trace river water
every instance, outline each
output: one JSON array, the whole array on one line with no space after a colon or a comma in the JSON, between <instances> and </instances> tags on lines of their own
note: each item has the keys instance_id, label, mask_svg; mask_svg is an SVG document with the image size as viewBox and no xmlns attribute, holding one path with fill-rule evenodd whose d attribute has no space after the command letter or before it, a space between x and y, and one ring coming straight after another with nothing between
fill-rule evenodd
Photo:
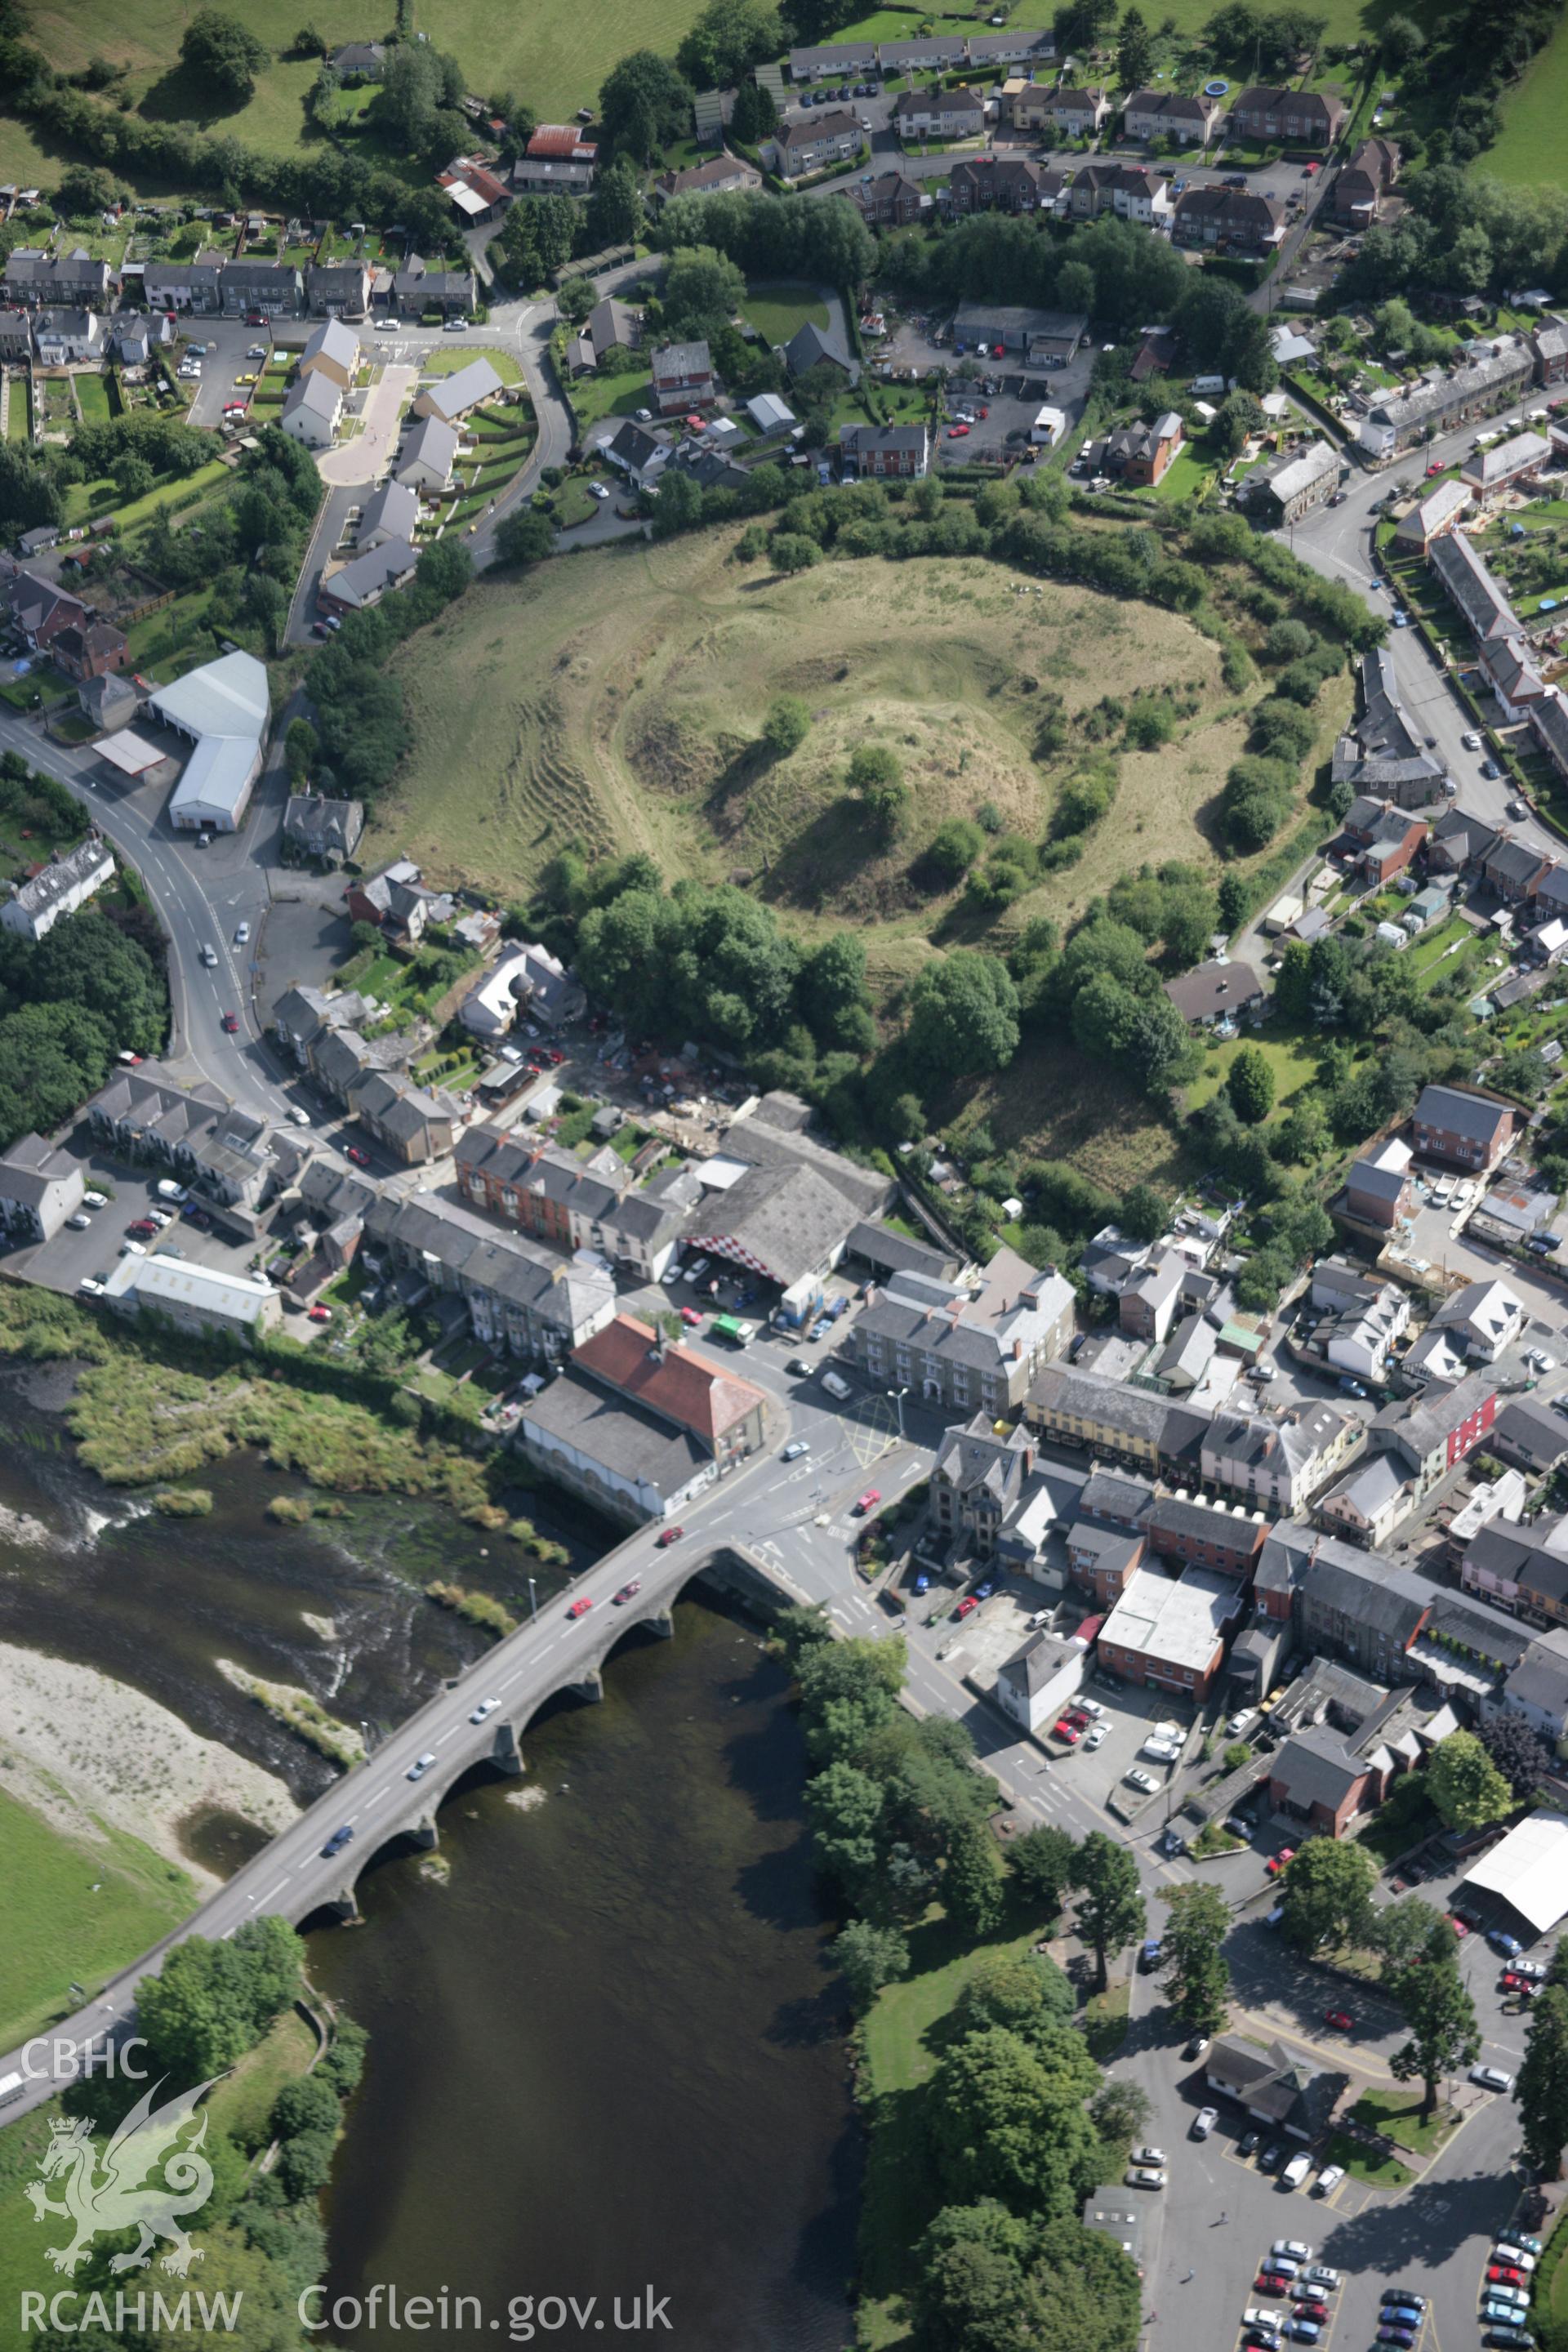
<instances>
[{"instance_id":1,"label":"river water","mask_svg":"<svg viewBox=\"0 0 1568 2352\"><path fill-rule=\"evenodd\" d=\"M440 1812L440 1861L397 1852L360 1880L363 1926L310 1937L311 1976L371 2030L372 2052L329 2189L334 2344L366 2347L406 2338L387 2318L353 2320L369 2291L477 2296L491 2340L530 2340L521 2299L574 2298L582 2325L544 2303L536 2340L574 2347L627 2328L637 2297L647 2339L689 2352L834 2352L846 2339L858 2180L837 1991L822 1965L823 1916L800 1817L804 1759L783 1675L761 1653L753 1624L697 1597L679 1607L673 1642L638 1633L608 1666L603 1705L556 1704L525 1737L521 1780L465 1783ZM216 1507L203 1521L166 1521L80 1470L57 1410L69 1379L53 1371L0 1374L0 1635L101 1667L281 1775L302 1801L328 1784L331 1769L222 1679L216 1657L310 1689L346 1720L388 1727L486 1644L482 1635L424 1601L418 1586L437 1573L527 1608L531 1565L542 1609L561 1586L511 1545L406 1498L349 1498L346 1517L302 1529L269 1522L264 1506L286 1483L247 1458L203 1472ZM584 1564L612 1538L572 1505L560 1517L535 1493L517 1506ZM219 1816L188 1825L187 1843L210 1867L232 1868L255 1841L245 1825ZM466 2311L426 2339L453 2346L477 2325Z\"/></svg>"}]
</instances>

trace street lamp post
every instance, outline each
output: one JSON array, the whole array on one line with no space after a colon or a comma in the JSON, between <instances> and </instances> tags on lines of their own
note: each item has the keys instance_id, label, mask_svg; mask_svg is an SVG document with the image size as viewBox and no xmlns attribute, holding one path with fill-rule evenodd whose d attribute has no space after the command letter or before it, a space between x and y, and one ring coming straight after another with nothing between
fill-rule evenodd
<instances>
[{"instance_id":1,"label":"street lamp post","mask_svg":"<svg viewBox=\"0 0 1568 2352\"><path fill-rule=\"evenodd\" d=\"M531 1601L531 1619L536 1620L537 1612L536 1585L534 1577L531 1575L528 1579Z\"/></svg>"},{"instance_id":2,"label":"street lamp post","mask_svg":"<svg viewBox=\"0 0 1568 2352\"><path fill-rule=\"evenodd\" d=\"M899 1423L899 1433L900 1442L904 1441L905 1433L903 1409L903 1399L910 1392L907 1385L895 1390L890 1390L887 1392L890 1399L896 1402Z\"/></svg>"}]
</instances>

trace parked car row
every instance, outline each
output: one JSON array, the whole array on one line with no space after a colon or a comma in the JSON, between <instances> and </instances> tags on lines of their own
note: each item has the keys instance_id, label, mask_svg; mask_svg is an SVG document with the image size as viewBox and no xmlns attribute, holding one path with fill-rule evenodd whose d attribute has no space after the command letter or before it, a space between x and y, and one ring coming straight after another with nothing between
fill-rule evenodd
<instances>
[{"instance_id":1,"label":"parked car row","mask_svg":"<svg viewBox=\"0 0 1568 2352\"><path fill-rule=\"evenodd\" d=\"M1510 2229L1493 2244L1480 2286L1479 2312L1485 2345L1500 2347L1500 2352L1533 2352L1534 2338L1526 2326L1531 2299L1531 2280L1543 2247L1540 2237Z\"/></svg>"},{"instance_id":2,"label":"parked car row","mask_svg":"<svg viewBox=\"0 0 1568 2352\"><path fill-rule=\"evenodd\" d=\"M1260 2261L1253 2292L1290 2305L1288 2316L1263 2305L1248 2305L1242 2315L1241 2343L1250 2352L1279 2352L1285 2342L1317 2344L1331 2323L1330 2297L1341 2284L1341 2273L1314 2260L1314 2249L1303 2242L1291 2239L1277 2239Z\"/></svg>"}]
</instances>

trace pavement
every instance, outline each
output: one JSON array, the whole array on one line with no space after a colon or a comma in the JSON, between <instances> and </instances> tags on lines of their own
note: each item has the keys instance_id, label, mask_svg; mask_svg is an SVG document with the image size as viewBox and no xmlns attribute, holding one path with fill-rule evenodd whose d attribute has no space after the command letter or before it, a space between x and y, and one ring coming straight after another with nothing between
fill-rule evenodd
<instances>
[{"instance_id":1,"label":"pavement","mask_svg":"<svg viewBox=\"0 0 1568 2352\"><path fill-rule=\"evenodd\" d=\"M364 485L379 481L387 467L398 440L402 412L413 394L418 373L416 365L388 363L379 380L370 385L358 410L362 431L321 455L317 468L327 486Z\"/></svg>"}]
</instances>

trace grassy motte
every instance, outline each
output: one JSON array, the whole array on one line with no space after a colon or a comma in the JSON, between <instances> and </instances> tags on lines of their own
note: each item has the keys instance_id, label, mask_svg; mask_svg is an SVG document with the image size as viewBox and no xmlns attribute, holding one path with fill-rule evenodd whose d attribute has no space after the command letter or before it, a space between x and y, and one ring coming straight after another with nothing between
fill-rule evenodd
<instances>
[{"instance_id":1,"label":"grassy motte","mask_svg":"<svg viewBox=\"0 0 1568 2352\"><path fill-rule=\"evenodd\" d=\"M6 1926L0 1942L0 2046L9 2047L73 2009L72 1981L94 1989L188 1916L197 1897L191 1877L139 1841L90 1817L95 1835L67 1832L8 1793L0 1792L0 1884L5 1887Z\"/></svg>"}]
</instances>

